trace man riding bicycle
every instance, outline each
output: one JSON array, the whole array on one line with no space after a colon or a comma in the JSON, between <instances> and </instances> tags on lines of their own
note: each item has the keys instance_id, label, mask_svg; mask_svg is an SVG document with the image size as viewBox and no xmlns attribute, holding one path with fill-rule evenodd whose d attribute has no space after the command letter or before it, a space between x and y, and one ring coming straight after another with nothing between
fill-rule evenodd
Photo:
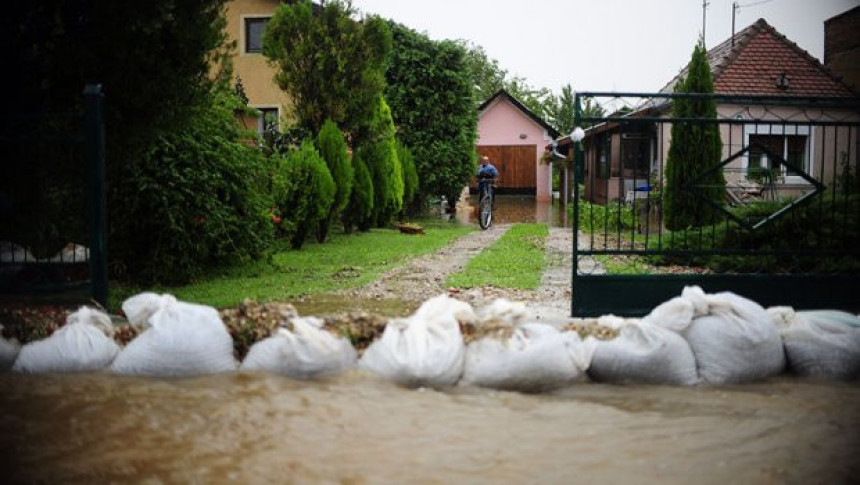
<instances>
[{"instance_id":1,"label":"man riding bicycle","mask_svg":"<svg viewBox=\"0 0 860 485\"><path fill-rule=\"evenodd\" d=\"M492 214L494 203L494 198L492 189L495 178L498 177L498 171L489 161L488 156L481 156L480 165L477 176L479 189L478 206L478 221L481 228L485 230L492 224Z\"/></svg>"},{"instance_id":2,"label":"man riding bicycle","mask_svg":"<svg viewBox=\"0 0 860 485\"><path fill-rule=\"evenodd\" d=\"M486 191L488 186L489 186L493 183L494 179L498 177L498 171L490 162L488 156L485 155L480 158L480 164L477 175L479 192L478 200L480 200L483 195Z\"/></svg>"}]
</instances>

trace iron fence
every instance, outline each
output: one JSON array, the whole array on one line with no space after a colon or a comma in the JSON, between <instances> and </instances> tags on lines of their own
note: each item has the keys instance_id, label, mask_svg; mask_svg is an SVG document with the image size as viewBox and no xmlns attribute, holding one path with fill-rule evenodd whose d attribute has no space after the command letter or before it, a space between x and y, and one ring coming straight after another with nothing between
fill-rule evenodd
<instances>
[{"instance_id":1,"label":"iron fence","mask_svg":"<svg viewBox=\"0 0 860 485\"><path fill-rule=\"evenodd\" d=\"M104 306L108 294L105 180L105 141L103 107L103 93L100 85L86 85L83 95L83 110L79 112L19 114L2 118L0 128L0 151L4 159L4 173L0 181L0 293L9 295L36 294L56 295L82 292Z\"/></svg>"},{"instance_id":2,"label":"iron fence","mask_svg":"<svg viewBox=\"0 0 860 485\"><path fill-rule=\"evenodd\" d=\"M587 316L609 313L634 316L646 314L656 305L680 293L684 286L696 283L708 291L735 291L766 305L789 305L798 308L839 308L860 311L856 288L860 287L860 101L856 98L814 98L648 93L591 93L578 93L576 101L576 126L590 126L583 140L575 144L574 229L578 241L573 250L572 315ZM673 106L680 101L701 102L715 100L718 115L706 118L673 115ZM609 115L584 117L580 107L589 99L608 109Z\"/></svg>"}]
</instances>

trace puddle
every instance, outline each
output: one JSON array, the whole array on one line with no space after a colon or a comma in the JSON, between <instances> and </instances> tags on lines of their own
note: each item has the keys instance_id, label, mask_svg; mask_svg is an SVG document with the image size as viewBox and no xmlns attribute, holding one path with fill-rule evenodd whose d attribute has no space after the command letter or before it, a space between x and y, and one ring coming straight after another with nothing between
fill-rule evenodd
<instances>
[{"instance_id":1,"label":"puddle","mask_svg":"<svg viewBox=\"0 0 860 485\"><path fill-rule=\"evenodd\" d=\"M387 317L403 317L412 314L418 307L420 302L412 302L396 299L362 299L347 295L327 294L321 294L289 300L296 308L300 315L306 315L323 316L351 312L363 311Z\"/></svg>"}]
</instances>

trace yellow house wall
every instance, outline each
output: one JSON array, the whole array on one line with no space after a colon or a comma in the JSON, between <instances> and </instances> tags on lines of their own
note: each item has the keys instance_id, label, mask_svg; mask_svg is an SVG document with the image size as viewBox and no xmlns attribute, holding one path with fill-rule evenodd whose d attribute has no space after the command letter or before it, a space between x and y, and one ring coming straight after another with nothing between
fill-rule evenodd
<instances>
[{"instance_id":1,"label":"yellow house wall","mask_svg":"<svg viewBox=\"0 0 860 485\"><path fill-rule=\"evenodd\" d=\"M233 0L227 3L227 35L229 41L236 41L237 47L233 58L234 70L234 75L240 77L251 107L268 108L278 107L281 119L284 120L288 111L290 100L289 96L278 87L274 80L275 68L267 64L265 56L260 53L245 53L245 40L244 17L271 17L281 2L277 0Z\"/></svg>"}]
</instances>

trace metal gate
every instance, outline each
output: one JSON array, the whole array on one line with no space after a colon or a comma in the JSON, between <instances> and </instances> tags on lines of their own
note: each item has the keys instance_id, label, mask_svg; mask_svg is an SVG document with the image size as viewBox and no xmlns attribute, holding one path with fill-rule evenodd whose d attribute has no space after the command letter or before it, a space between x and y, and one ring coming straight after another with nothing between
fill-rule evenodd
<instances>
[{"instance_id":1,"label":"metal gate","mask_svg":"<svg viewBox=\"0 0 860 485\"><path fill-rule=\"evenodd\" d=\"M0 184L0 295L50 295L53 300L60 297L91 298L106 307L107 301L107 245L103 95L101 85L86 85L84 92L84 108L81 112L20 114L2 117L0 128L0 150L4 159L4 172Z\"/></svg>"},{"instance_id":2,"label":"metal gate","mask_svg":"<svg viewBox=\"0 0 860 485\"><path fill-rule=\"evenodd\" d=\"M644 315L661 302L679 295L685 285L700 285L706 292L733 291L767 306L788 305L797 308L837 308L860 312L860 101L856 98L802 98L692 94L583 92L576 95L576 126L588 126L584 140L574 143L575 176L573 220L578 243L574 245L571 314L578 317L611 313L630 316ZM717 106L717 118L672 117L672 106L676 102L714 100ZM614 110L606 116L583 116L581 108L587 99Z\"/></svg>"}]
</instances>

